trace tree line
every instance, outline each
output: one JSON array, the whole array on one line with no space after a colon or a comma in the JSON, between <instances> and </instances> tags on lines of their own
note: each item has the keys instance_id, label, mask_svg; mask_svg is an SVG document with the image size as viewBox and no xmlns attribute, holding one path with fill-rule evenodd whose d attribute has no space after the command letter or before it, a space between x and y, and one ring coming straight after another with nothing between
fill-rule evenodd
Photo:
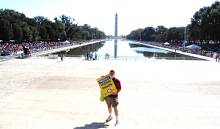
<instances>
[{"instance_id":1,"label":"tree line","mask_svg":"<svg viewBox=\"0 0 220 129\"><path fill-rule=\"evenodd\" d=\"M185 27L177 27L167 28L163 26L159 26L155 28L153 27L147 27L143 29L141 28L133 31L128 35L126 37L127 39L134 40L148 41L157 42L167 42L165 41L175 42L183 40L184 38Z\"/></svg>"},{"instance_id":2,"label":"tree line","mask_svg":"<svg viewBox=\"0 0 220 129\"><path fill-rule=\"evenodd\" d=\"M220 41L220 2L216 1L218 2L214 2L211 6L201 8L199 11L195 12L195 13L191 19L191 23L185 27L177 27L167 28L163 26L159 26L155 28L151 27L147 27L143 29L138 29L133 31L129 34L127 35L127 39L134 40L152 41L163 42L174 42L178 41L179 42L183 42L184 38L191 42L195 42L201 45L206 45L212 46L219 47Z\"/></svg>"},{"instance_id":3,"label":"tree line","mask_svg":"<svg viewBox=\"0 0 220 129\"><path fill-rule=\"evenodd\" d=\"M59 17L54 18L54 22L45 17L41 16L37 16L33 18L26 17L25 14L17 12L17 11L6 9L0 9L0 40L7 42L8 41L12 40L16 42L27 41L31 42L32 41L54 41L75 40L86 40L97 39L101 39L105 38L105 33L97 28L93 28L87 24L80 26L77 24L75 24L75 19L65 15L62 15Z\"/></svg>"},{"instance_id":4,"label":"tree line","mask_svg":"<svg viewBox=\"0 0 220 129\"><path fill-rule=\"evenodd\" d=\"M196 41L209 43L213 42L214 43L218 43L220 40L220 2L215 2L215 3L208 7L204 7L202 8L194 14L192 19L191 20L191 24L187 26L189 35L189 39L192 40Z\"/></svg>"}]
</instances>

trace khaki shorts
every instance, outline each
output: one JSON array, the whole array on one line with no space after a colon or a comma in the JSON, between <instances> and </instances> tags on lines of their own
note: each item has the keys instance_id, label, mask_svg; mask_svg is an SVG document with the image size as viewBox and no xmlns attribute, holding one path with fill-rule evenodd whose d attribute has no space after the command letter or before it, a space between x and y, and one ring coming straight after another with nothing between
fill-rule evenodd
<instances>
[{"instance_id":1,"label":"khaki shorts","mask_svg":"<svg viewBox=\"0 0 220 129\"><path fill-rule=\"evenodd\" d=\"M108 107L117 107L118 103L119 105L118 98L106 97L105 100Z\"/></svg>"}]
</instances>

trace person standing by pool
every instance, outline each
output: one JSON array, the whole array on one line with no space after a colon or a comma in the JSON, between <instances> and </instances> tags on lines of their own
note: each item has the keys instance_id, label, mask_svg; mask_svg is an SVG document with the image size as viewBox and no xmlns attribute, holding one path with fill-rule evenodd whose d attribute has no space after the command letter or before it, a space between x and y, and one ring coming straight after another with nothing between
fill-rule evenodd
<instances>
[{"instance_id":1,"label":"person standing by pool","mask_svg":"<svg viewBox=\"0 0 220 129\"><path fill-rule=\"evenodd\" d=\"M107 59L108 60L110 55L107 53L105 55L105 59Z\"/></svg>"},{"instance_id":2,"label":"person standing by pool","mask_svg":"<svg viewBox=\"0 0 220 129\"><path fill-rule=\"evenodd\" d=\"M218 57L217 62L220 62L220 52L218 52Z\"/></svg>"},{"instance_id":3,"label":"person standing by pool","mask_svg":"<svg viewBox=\"0 0 220 129\"><path fill-rule=\"evenodd\" d=\"M216 52L214 52L213 54L213 58L217 61L215 62L218 62L218 58L219 54Z\"/></svg>"},{"instance_id":4,"label":"person standing by pool","mask_svg":"<svg viewBox=\"0 0 220 129\"><path fill-rule=\"evenodd\" d=\"M116 122L115 125L118 125L119 123L118 116L119 112L118 114L118 108L117 108L119 103L118 100L118 94L121 90L121 85L120 81L116 78L115 77L115 71L113 70L112 69L109 73L109 74L113 81L116 87L117 91L117 92L112 94L112 95L107 96L105 99L108 109L109 115L105 122L107 123L112 120L113 116L112 118L112 107L113 107L116 118Z\"/></svg>"},{"instance_id":5,"label":"person standing by pool","mask_svg":"<svg viewBox=\"0 0 220 129\"><path fill-rule=\"evenodd\" d=\"M63 61L64 55L65 54L60 54L61 61Z\"/></svg>"}]
</instances>

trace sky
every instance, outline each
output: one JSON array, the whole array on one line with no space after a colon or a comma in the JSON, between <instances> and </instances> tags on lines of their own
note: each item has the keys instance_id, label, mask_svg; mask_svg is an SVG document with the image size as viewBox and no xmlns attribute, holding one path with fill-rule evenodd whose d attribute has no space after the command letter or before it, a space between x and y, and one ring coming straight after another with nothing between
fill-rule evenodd
<instances>
[{"instance_id":1,"label":"sky","mask_svg":"<svg viewBox=\"0 0 220 129\"><path fill-rule=\"evenodd\" d=\"M0 8L7 9L13 9L19 12L24 13L27 17L42 16L46 17L51 20L63 14L74 18L79 25L88 24L93 27L96 27L103 31L108 35L114 35L114 23L115 13L118 12L118 30L119 35L127 35L133 30L140 28L144 28L148 26L155 27L159 25L163 25L166 27L176 27L185 26L189 24L191 19L196 11L205 6L209 6L217 0L0 0Z\"/></svg>"}]
</instances>

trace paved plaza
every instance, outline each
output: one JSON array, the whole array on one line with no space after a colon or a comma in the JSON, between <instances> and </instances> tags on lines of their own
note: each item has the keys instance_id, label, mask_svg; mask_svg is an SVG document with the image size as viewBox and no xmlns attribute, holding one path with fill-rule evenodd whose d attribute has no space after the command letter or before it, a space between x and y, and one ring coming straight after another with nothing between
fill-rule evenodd
<instances>
[{"instance_id":1,"label":"paved plaza","mask_svg":"<svg viewBox=\"0 0 220 129\"><path fill-rule=\"evenodd\" d=\"M102 75L107 74L110 69L114 69L117 77L121 80L122 86L122 90L119 97L119 116L120 124L114 128L114 119L108 128L129 129L216 129L220 129L220 80L219 76L220 70L220 64L209 61L178 61L156 60L151 60L143 62L131 61L110 60L84 61L80 59L72 58L65 58L63 62L55 59L37 58L29 58L31 59L17 60L15 59L10 61L0 62L0 129L95 129L104 128L102 123L108 116L106 104L99 101L99 88L96 79Z\"/></svg>"}]
</instances>

